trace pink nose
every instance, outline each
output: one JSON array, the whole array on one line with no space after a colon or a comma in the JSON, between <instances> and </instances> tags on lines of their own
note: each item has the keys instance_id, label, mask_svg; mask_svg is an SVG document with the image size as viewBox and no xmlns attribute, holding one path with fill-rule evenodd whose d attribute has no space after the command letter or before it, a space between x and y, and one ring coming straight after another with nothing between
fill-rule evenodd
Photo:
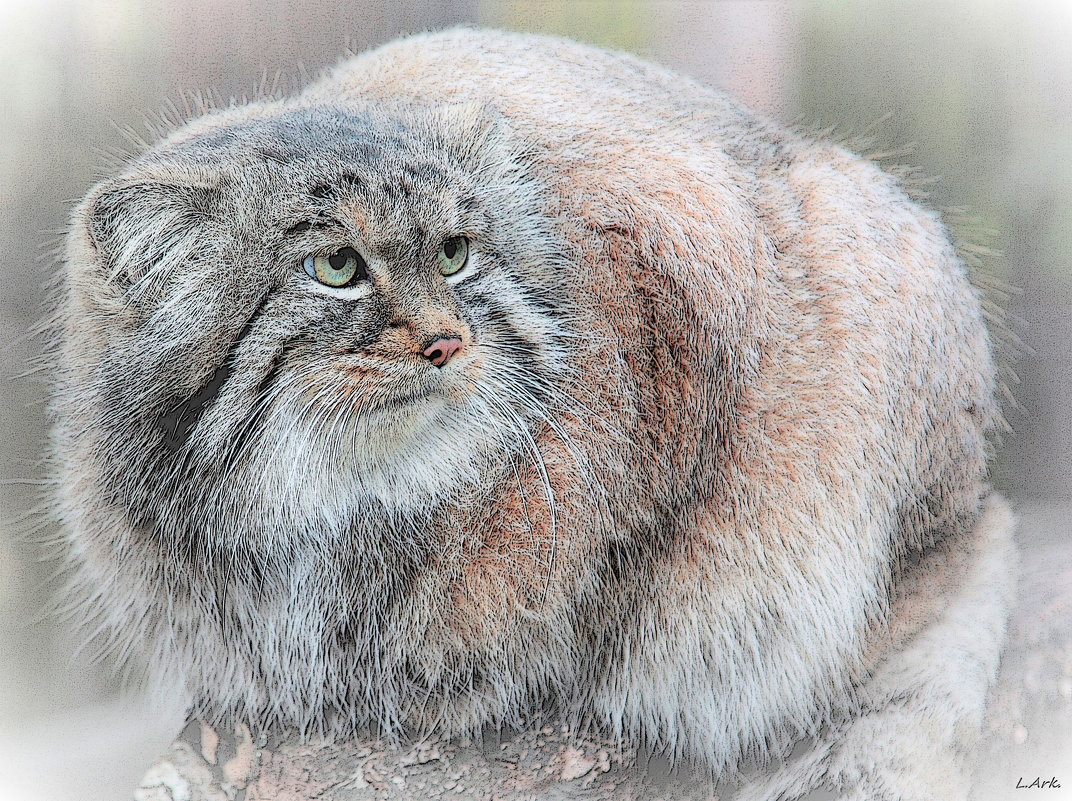
<instances>
[{"instance_id":1,"label":"pink nose","mask_svg":"<svg viewBox=\"0 0 1072 801\"><path fill-rule=\"evenodd\" d=\"M439 338L434 341L423 351L423 355L432 362L436 367L444 367L448 362L462 347L462 342L456 338Z\"/></svg>"}]
</instances>

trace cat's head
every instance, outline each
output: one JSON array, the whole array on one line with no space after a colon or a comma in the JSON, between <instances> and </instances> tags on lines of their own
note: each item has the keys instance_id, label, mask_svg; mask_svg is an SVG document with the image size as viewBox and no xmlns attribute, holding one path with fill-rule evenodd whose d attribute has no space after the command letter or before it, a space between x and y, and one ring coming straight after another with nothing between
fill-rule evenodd
<instances>
[{"instance_id":1,"label":"cat's head","mask_svg":"<svg viewBox=\"0 0 1072 801\"><path fill-rule=\"evenodd\" d=\"M551 412L568 361L562 342L569 327L568 262L538 184L525 167L524 150L493 111L467 106L385 110L265 104L182 129L132 164L122 175L95 188L77 210L69 242L56 445L75 474L90 467L102 501L123 509L133 525L178 532L189 526L209 538L228 539L339 525L373 508L387 514L432 508L479 483L489 460L526 447L532 427Z\"/></svg>"}]
</instances>

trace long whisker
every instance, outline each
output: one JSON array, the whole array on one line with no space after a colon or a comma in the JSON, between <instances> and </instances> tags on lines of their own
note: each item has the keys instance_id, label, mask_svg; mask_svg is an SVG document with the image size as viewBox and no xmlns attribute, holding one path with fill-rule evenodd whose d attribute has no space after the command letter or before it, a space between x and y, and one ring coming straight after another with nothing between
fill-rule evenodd
<instances>
[{"instance_id":1,"label":"long whisker","mask_svg":"<svg viewBox=\"0 0 1072 801\"><path fill-rule=\"evenodd\" d=\"M524 422L511 407L495 396L488 394L481 386L479 390L485 402L504 416L506 422L511 423L514 432L521 436L522 442L525 446L539 475L544 491L550 517L551 547L543 594L545 599L548 592L554 564L557 554L557 509L552 486L543 456L538 446Z\"/></svg>"},{"instance_id":2,"label":"long whisker","mask_svg":"<svg viewBox=\"0 0 1072 801\"><path fill-rule=\"evenodd\" d=\"M558 384L538 376L526 375L524 382L515 378L516 367L497 358L488 360L496 369L489 370L484 379L498 397L509 398L523 410L548 427L557 437L576 466L592 500L600 525L604 531L609 531L610 510L607 506L605 489L590 461L587 449L579 445L563 424L560 412L565 412L575 424L579 425L594 438L602 441L611 440L621 436L617 428L606 425L605 421L577 400L576 393L569 393ZM536 380L540 391L548 396L551 406L532 396L530 387ZM505 354L515 349L495 343L490 346L492 350ZM604 423L598 431L595 427L596 423Z\"/></svg>"}]
</instances>

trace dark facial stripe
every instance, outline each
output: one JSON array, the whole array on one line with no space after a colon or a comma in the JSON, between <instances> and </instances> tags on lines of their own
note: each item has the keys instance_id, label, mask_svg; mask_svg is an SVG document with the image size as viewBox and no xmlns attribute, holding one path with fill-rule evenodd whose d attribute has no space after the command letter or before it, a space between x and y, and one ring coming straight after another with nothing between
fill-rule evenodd
<instances>
[{"instance_id":1,"label":"dark facial stripe","mask_svg":"<svg viewBox=\"0 0 1072 801\"><path fill-rule=\"evenodd\" d=\"M530 401L546 402L548 394L545 377L540 372L541 348L537 343L528 338L515 326L508 313L501 305L492 302L487 313L487 321L492 340L505 350L506 361L511 367L509 371L514 382L528 397Z\"/></svg>"},{"instance_id":2,"label":"dark facial stripe","mask_svg":"<svg viewBox=\"0 0 1072 801\"><path fill-rule=\"evenodd\" d=\"M218 397L233 368L238 348L243 340L250 332L254 323L263 311L270 295L265 295L231 344L225 357L206 382L191 396L176 403L157 422L164 436L164 443L172 453L177 452L185 445L205 409Z\"/></svg>"},{"instance_id":3,"label":"dark facial stripe","mask_svg":"<svg viewBox=\"0 0 1072 801\"><path fill-rule=\"evenodd\" d=\"M270 390L278 377L279 372L286 361L289 354L302 344L306 344L311 341L306 329L301 329L285 339L273 357L268 370L258 385L255 393L259 399Z\"/></svg>"},{"instance_id":4,"label":"dark facial stripe","mask_svg":"<svg viewBox=\"0 0 1072 801\"><path fill-rule=\"evenodd\" d=\"M487 318L501 343L511 348L513 356L517 361L524 362L530 360L538 354L538 347L536 343L524 336L515 325L507 311L499 304L493 301L488 305Z\"/></svg>"},{"instance_id":5,"label":"dark facial stripe","mask_svg":"<svg viewBox=\"0 0 1072 801\"><path fill-rule=\"evenodd\" d=\"M246 452L247 446L258 431L262 420L270 406L268 395L272 390L290 354L299 346L313 341L306 330L302 329L287 337L276 351L263 377L255 390L250 414L243 419L234 436L225 459L224 472L230 471L239 457Z\"/></svg>"}]
</instances>

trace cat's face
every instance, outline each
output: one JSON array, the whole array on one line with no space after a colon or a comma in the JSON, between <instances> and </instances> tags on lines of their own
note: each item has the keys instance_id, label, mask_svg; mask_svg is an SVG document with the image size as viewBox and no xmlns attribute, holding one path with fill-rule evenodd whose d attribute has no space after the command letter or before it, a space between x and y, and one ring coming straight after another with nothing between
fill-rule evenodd
<instances>
[{"instance_id":1,"label":"cat's face","mask_svg":"<svg viewBox=\"0 0 1072 801\"><path fill-rule=\"evenodd\" d=\"M125 508L135 525L180 530L189 520L209 537L284 535L296 528L340 527L372 507L389 514L431 508L479 482L488 460L525 447L531 426L550 413L564 369L567 261L541 206L541 193L520 162L501 122L470 108L383 113L265 106L251 117L178 133L91 196L80 213L85 248L72 247L72 296L67 313L67 360L90 374L75 406L95 435L94 455L107 499Z\"/></svg>"}]
</instances>

